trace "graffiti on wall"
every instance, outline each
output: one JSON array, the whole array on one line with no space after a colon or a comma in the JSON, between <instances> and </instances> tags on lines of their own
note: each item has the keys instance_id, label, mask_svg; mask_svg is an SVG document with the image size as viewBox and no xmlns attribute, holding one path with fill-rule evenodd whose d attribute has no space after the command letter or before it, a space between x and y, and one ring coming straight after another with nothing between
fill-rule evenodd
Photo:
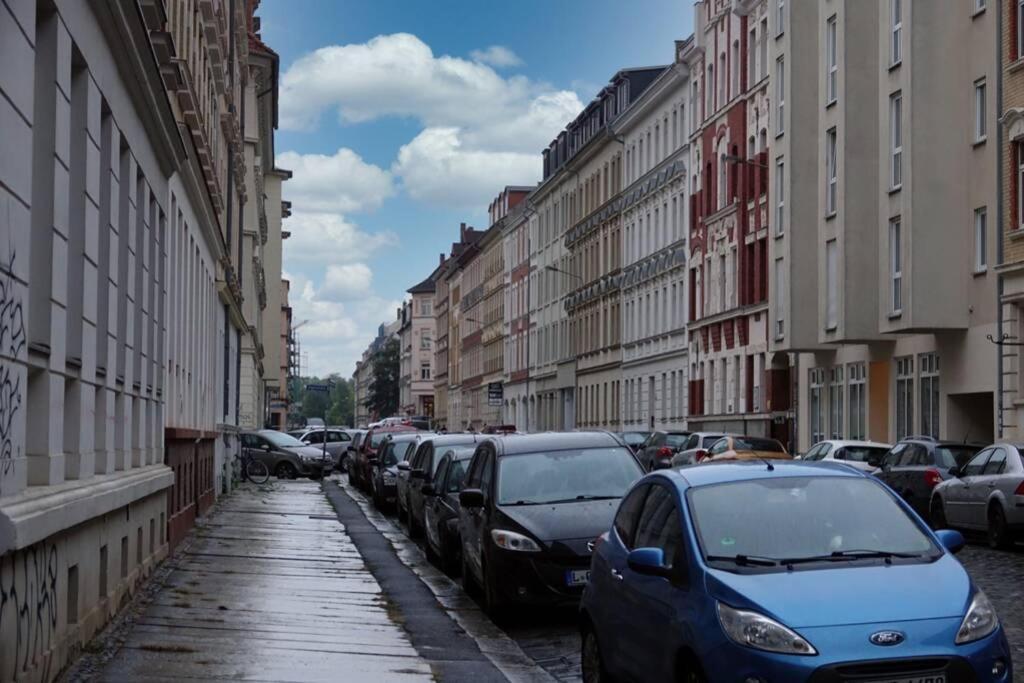
<instances>
[{"instance_id":1,"label":"graffiti on wall","mask_svg":"<svg viewBox=\"0 0 1024 683\"><path fill-rule=\"evenodd\" d=\"M12 247L8 262L0 265L0 331L0 478L6 476L13 467L13 459L20 455L20 444L15 443L14 434L15 419L22 406L24 389L21 384L21 376L11 359L18 359L27 344L24 320L23 303L17 291L13 276L16 254Z\"/></svg>"},{"instance_id":2,"label":"graffiti on wall","mask_svg":"<svg viewBox=\"0 0 1024 683\"><path fill-rule=\"evenodd\" d=\"M50 660L48 653L54 643L58 622L57 586L58 582L58 553L56 545L44 541L26 549L0 557L0 626L4 641L0 649L6 651L0 661L9 658L11 668L0 671L0 679L16 679L20 673L29 671L41 665L48 669ZM44 671L43 680L49 680L49 674Z\"/></svg>"}]
</instances>

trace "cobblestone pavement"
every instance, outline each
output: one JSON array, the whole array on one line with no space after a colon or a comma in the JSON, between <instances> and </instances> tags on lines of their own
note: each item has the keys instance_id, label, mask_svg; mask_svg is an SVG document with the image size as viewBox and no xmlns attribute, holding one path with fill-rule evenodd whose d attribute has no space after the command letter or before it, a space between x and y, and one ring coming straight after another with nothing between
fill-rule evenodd
<instances>
[{"instance_id":1,"label":"cobblestone pavement","mask_svg":"<svg viewBox=\"0 0 1024 683\"><path fill-rule=\"evenodd\" d=\"M981 542L971 542L957 556L979 588L984 591L993 603L1004 627L1012 652L1016 680L1024 682L1024 545L1019 544L1011 550L1003 551L990 549Z\"/></svg>"}]
</instances>

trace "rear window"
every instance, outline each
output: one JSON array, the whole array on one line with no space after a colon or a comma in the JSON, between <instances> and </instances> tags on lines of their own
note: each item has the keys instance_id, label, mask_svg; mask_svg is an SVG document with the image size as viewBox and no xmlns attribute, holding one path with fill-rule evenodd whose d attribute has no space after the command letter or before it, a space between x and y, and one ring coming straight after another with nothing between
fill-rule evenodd
<instances>
[{"instance_id":1,"label":"rear window","mask_svg":"<svg viewBox=\"0 0 1024 683\"><path fill-rule=\"evenodd\" d=\"M981 450L978 448L967 446L941 446L934 449L935 464L944 467L963 466L976 454Z\"/></svg>"},{"instance_id":2,"label":"rear window","mask_svg":"<svg viewBox=\"0 0 1024 683\"><path fill-rule=\"evenodd\" d=\"M889 450L884 447L850 446L846 446L839 451L836 455L836 459L858 462L867 462L873 458L881 459Z\"/></svg>"},{"instance_id":3,"label":"rear window","mask_svg":"<svg viewBox=\"0 0 1024 683\"><path fill-rule=\"evenodd\" d=\"M666 438L666 444L671 447L678 448L682 447L685 443L687 439L688 435L684 434L669 434Z\"/></svg>"},{"instance_id":4,"label":"rear window","mask_svg":"<svg viewBox=\"0 0 1024 683\"><path fill-rule=\"evenodd\" d=\"M709 448L722 438L722 435L703 436L702 448L707 449Z\"/></svg>"},{"instance_id":5,"label":"rear window","mask_svg":"<svg viewBox=\"0 0 1024 683\"><path fill-rule=\"evenodd\" d=\"M466 468L471 460L467 459L454 460L451 464L448 475L447 486L447 492L455 493L461 489L466 473Z\"/></svg>"},{"instance_id":6,"label":"rear window","mask_svg":"<svg viewBox=\"0 0 1024 683\"><path fill-rule=\"evenodd\" d=\"M387 433L374 432L370 439L370 447L375 449L379 447L382 441L387 437Z\"/></svg>"},{"instance_id":7,"label":"rear window","mask_svg":"<svg viewBox=\"0 0 1024 683\"><path fill-rule=\"evenodd\" d=\"M766 439L747 437L736 437L733 442L734 450L741 451L755 451L784 453L785 451L781 444L773 439Z\"/></svg>"}]
</instances>

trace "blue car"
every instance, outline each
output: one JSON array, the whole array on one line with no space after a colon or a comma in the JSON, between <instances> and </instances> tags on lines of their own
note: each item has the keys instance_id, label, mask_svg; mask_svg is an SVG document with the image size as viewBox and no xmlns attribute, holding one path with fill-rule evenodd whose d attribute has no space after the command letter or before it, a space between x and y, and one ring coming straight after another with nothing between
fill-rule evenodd
<instances>
[{"instance_id":1,"label":"blue car","mask_svg":"<svg viewBox=\"0 0 1024 683\"><path fill-rule=\"evenodd\" d=\"M963 546L963 537L956 531L932 532L905 502L874 478L843 464L750 461L705 464L652 473L635 484L623 499L610 530L595 541L590 581L581 602L582 670L587 683L607 680L766 683L857 681L864 683L929 683L1012 682L1010 648L993 607L952 554Z\"/></svg>"}]
</instances>

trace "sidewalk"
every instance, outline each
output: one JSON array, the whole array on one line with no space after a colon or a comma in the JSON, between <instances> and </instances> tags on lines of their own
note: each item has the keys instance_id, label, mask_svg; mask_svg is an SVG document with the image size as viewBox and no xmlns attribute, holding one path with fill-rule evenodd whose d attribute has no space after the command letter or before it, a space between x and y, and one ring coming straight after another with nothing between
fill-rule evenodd
<instances>
[{"instance_id":1,"label":"sidewalk","mask_svg":"<svg viewBox=\"0 0 1024 683\"><path fill-rule=\"evenodd\" d=\"M240 679L270 681L432 681L431 668L410 643L405 631L393 619L389 604L316 481L273 482L261 490L249 484L221 502L187 548L176 559L176 567L128 631L124 645L93 680L116 681Z\"/></svg>"}]
</instances>

